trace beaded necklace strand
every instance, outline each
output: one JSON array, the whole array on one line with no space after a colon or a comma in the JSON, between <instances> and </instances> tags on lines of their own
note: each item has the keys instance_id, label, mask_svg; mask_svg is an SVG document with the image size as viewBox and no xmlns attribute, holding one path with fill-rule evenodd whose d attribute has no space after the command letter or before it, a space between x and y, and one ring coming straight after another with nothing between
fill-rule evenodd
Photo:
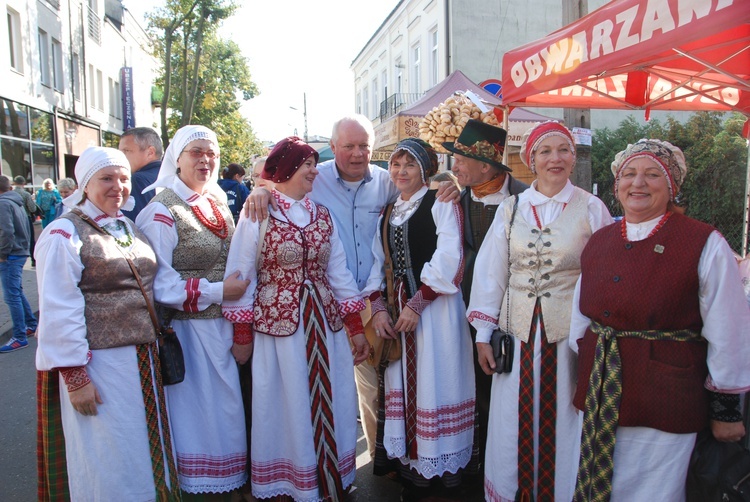
<instances>
[{"instance_id":1,"label":"beaded necklace strand","mask_svg":"<svg viewBox=\"0 0 750 502\"><path fill-rule=\"evenodd\" d=\"M671 211L667 211L662 217L652 231L648 235L646 238L647 239L655 235L663 226L669 218L673 213ZM627 231L626 220L624 216L621 221L621 234L623 238L626 242L630 242L627 236Z\"/></svg>"},{"instance_id":2,"label":"beaded necklace strand","mask_svg":"<svg viewBox=\"0 0 750 502\"><path fill-rule=\"evenodd\" d=\"M536 207L532 204L531 206L533 214L534 217L538 228L541 229L543 228L542 224L537 212ZM563 210L562 208L563 212L567 206L567 202L563 204Z\"/></svg>"},{"instance_id":3,"label":"beaded necklace strand","mask_svg":"<svg viewBox=\"0 0 750 502\"><path fill-rule=\"evenodd\" d=\"M118 228L124 228L125 236L120 238L116 237L104 227L100 227L104 232L112 237L119 246L125 248L129 248L133 243L134 238L127 225L116 219Z\"/></svg>"},{"instance_id":4,"label":"beaded necklace strand","mask_svg":"<svg viewBox=\"0 0 750 502\"><path fill-rule=\"evenodd\" d=\"M204 226L215 235L222 240L226 239L228 235L228 229L226 221L222 215L215 202L211 198L207 198L217 223L213 223L205 217L200 209L197 205L190 207L196 217L201 223Z\"/></svg>"}]
</instances>

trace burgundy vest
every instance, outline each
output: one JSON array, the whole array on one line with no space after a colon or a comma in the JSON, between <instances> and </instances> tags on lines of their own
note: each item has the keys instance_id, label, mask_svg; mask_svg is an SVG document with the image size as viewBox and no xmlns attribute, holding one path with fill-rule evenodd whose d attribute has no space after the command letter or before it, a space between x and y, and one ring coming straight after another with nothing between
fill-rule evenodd
<instances>
[{"instance_id":1,"label":"burgundy vest","mask_svg":"<svg viewBox=\"0 0 750 502\"><path fill-rule=\"evenodd\" d=\"M323 306L324 313L329 326L334 332L343 328L343 322L339 312L339 305L334 296L326 274L331 251L331 239L333 227L329 211L324 207L317 204L317 215L313 222L301 229L289 223L270 216L265 238L262 262L257 272L258 280L255 297L254 310L254 331L274 336L289 336L295 333L299 325L300 317L300 294L303 283L307 280L313 285Z\"/></svg>"},{"instance_id":2,"label":"burgundy vest","mask_svg":"<svg viewBox=\"0 0 750 502\"><path fill-rule=\"evenodd\" d=\"M622 238L620 222L603 228L592 236L581 257L581 312L592 320L620 331L639 331L648 330L671 331L688 329L700 332L703 325L699 309L699 287L698 264L706 242L714 228L679 214L673 214L662 228L652 237L636 242L627 242ZM703 385L708 374L706 341L686 342L663 340L651 341L635 338L617 338L622 362L622 398L620 406L619 426L643 426L673 433L697 432L708 424L708 394ZM573 404L583 411L598 336L588 328L583 339L579 340L578 381Z\"/></svg>"}]
</instances>

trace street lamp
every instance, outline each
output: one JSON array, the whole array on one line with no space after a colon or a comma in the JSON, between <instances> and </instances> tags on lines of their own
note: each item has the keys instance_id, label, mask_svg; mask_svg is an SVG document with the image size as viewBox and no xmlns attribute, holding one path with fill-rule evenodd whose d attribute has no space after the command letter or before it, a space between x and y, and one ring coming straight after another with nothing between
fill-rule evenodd
<instances>
[{"instance_id":1,"label":"street lamp","mask_svg":"<svg viewBox=\"0 0 750 502\"><path fill-rule=\"evenodd\" d=\"M304 138L303 138L305 142L308 142L308 131L307 120L306 97L306 93L303 93L303 106L304 128ZM297 111L299 111L298 109L292 106L289 106L290 109ZM296 135L296 131L295 129L295 133Z\"/></svg>"}]
</instances>

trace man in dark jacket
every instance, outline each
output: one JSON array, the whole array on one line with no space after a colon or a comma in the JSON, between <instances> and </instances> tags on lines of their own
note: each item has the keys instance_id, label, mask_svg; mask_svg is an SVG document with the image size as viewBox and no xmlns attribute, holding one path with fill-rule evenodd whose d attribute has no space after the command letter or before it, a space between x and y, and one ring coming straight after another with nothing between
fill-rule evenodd
<instances>
[{"instance_id":1,"label":"man in dark jacket","mask_svg":"<svg viewBox=\"0 0 750 502\"><path fill-rule=\"evenodd\" d=\"M154 129L146 127L137 127L125 131L121 137L119 144L119 150L123 152L129 161L131 169L131 194L135 200L135 207L130 211L122 211L124 215L134 221L141 210L148 204L155 194L154 189L143 194L142 191L156 181L159 173L163 151L161 139Z\"/></svg>"},{"instance_id":2,"label":"man in dark jacket","mask_svg":"<svg viewBox=\"0 0 750 502\"><path fill-rule=\"evenodd\" d=\"M24 208L24 200L18 193L12 190L11 179L3 174L0 178L0 280L2 284L4 299L9 309L13 325L13 336L7 343L0 348L0 353L7 353L24 348L28 346L27 336L35 331L37 327L37 321L23 292L22 283L22 277L23 267L29 255L29 229L27 213Z\"/></svg>"},{"instance_id":3,"label":"man in dark jacket","mask_svg":"<svg viewBox=\"0 0 750 502\"><path fill-rule=\"evenodd\" d=\"M490 227L499 204L508 197L523 192L529 186L511 177L509 168L502 162L507 133L504 129L471 119L468 122L455 142L442 143L444 147L454 155L454 164L452 170L463 190L461 196L464 218L464 253L465 267L462 285L463 297L467 307L469 303L475 259L482 243ZM492 376L486 375L479 365L475 346L474 353L476 393L476 408L474 446L474 458L478 461L478 465L468 470L471 475L476 468L478 471L476 480L479 489L483 480L484 455L487 433ZM472 338L477 333L471 328Z\"/></svg>"}]
</instances>

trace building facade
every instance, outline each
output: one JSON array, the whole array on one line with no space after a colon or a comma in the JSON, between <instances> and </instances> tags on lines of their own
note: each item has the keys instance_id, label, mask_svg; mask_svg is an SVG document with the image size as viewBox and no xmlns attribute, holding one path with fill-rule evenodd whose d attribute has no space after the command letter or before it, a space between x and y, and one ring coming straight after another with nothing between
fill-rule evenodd
<instances>
[{"instance_id":1,"label":"building facade","mask_svg":"<svg viewBox=\"0 0 750 502\"><path fill-rule=\"evenodd\" d=\"M352 62L351 67L354 77L355 97L354 110L370 118L376 127L403 109L409 106L435 85L456 70L460 70L475 83L481 83L492 79L500 81L503 54L510 50L543 37L565 25L563 11L574 6L590 13L605 4L607 0L506 0L502 2L489 2L476 0L400 0ZM644 113L608 110L591 110L590 124L580 125L587 128L615 128L631 113L640 121L644 120ZM559 120L563 118L563 109L540 108L533 111ZM683 112L652 112L651 117L663 119L667 113L685 121L688 115Z\"/></svg>"},{"instance_id":2,"label":"building facade","mask_svg":"<svg viewBox=\"0 0 750 502\"><path fill-rule=\"evenodd\" d=\"M146 32L119 0L0 0L0 6L6 13L7 21L0 29L0 66L5 76L0 83L0 100L4 116L0 124L0 152L2 175L26 177L28 185L39 187L45 178L57 179L73 176L75 161L88 146L116 146L122 132L131 126L156 126L152 94L157 62L150 53L151 43Z\"/></svg>"}]
</instances>

